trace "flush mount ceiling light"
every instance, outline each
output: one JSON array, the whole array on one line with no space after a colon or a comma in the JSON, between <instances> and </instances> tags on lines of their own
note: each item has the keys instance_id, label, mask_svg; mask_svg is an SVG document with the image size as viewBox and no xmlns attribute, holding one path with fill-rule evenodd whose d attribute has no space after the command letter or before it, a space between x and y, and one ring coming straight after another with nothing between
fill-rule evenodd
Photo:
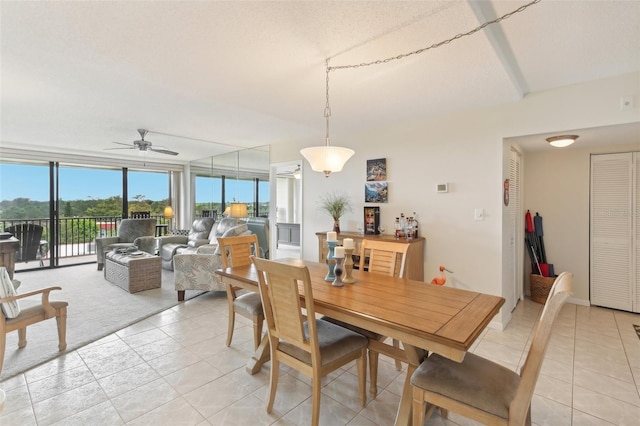
<instances>
[{"instance_id":1,"label":"flush mount ceiling light","mask_svg":"<svg viewBox=\"0 0 640 426\"><path fill-rule=\"evenodd\" d=\"M313 171L323 172L327 178L333 172L337 172L341 171L346 163L356 152L348 148L332 146L330 145L329 130L329 120L331 113L329 102L329 72L338 69L357 68L382 64L392 61L402 59L409 56L426 52L426 51L437 48L478 32L491 24L495 24L509 18L513 15L523 11L529 7L540 2L542 0L534 0L494 20L488 21L477 27L465 33L460 33L455 36L448 39L417 50L383 59L351 65L333 66L329 66L329 59L325 60L326 74L326 104L324 114L326 122L326 131L325 144L322 146L303 148L300 152L309 163Z\"/></svg>"},{"instance_id":2,"label":"flush mount ceiling light","mask_svg":"<svg viewBox=\"0 0 640 426\"><path fill-rule=\"evenodd\" d=\"M574 143L579 136L577 135L561 135L547 138L546 140L551 146L556 147L566 147Z\"/></svg>"}]
</instances>

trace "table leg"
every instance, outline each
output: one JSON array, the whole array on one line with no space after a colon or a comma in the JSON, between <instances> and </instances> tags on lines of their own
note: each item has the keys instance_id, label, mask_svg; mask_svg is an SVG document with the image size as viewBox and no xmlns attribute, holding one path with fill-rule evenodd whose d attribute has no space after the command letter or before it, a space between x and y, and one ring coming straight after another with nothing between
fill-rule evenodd
<instances>
[{"instance_id":1,"label":"table leg","mask_svg":"<svg viewBox=\"0 0 640 426\"><path fill-rule=\"evenodd\" d=\"M268 333L264 333L261 342L259 346L254 353L247 363L246 370L249 374L253 375L257 373L261 370L263 364L270 360L270 345L268 335Z\"/></svg>"},{"instance_id":2,"label":"table leg","mask_svg":"<svg viewBox=\"0 0 640 426\"><path fill-rule=\"evenodd\" d=\"M407 374L404 385L401 399L395 421L395 426L409 426L412 422L412 387L410 382L411 376L426 356L427 352L423 350L407 344L403 342L404 350L408 360Z\"/></svg>"}]
</instances>

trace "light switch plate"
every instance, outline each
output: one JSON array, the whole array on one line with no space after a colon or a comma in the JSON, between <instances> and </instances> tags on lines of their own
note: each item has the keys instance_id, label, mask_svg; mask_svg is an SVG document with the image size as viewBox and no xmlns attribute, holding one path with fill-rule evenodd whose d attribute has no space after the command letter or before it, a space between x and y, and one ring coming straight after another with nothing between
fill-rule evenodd
<instances>
[{"instance_id":1,"label":"light switch plate","mask_svg":"<svg viewBox=\"0 0 640 426\"><path fill-rule=\"evenodd\" d=\"M484 220L484 210L481 208L476 208L474 211L474 218L476 221L480 221Z\"/></svg>"}]
</instances>

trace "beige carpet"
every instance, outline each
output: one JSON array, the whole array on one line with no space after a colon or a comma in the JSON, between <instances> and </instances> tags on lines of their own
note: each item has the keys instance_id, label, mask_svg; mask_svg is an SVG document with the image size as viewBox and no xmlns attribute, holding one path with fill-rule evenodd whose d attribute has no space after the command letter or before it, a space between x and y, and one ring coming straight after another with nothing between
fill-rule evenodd
<instances>
[{"instance_id":1,"label":"beige carpet","mask_svg":"<svg viewBox=\"0 0 640 426\"><path fill-rule=\"evenodd\" d=\"M177 293L174 288L173 272L163 270L161 288L131 294L105 280L102 271L97 271L95 263L56 269L16 273L14 278L22 281L18 291L22 294L35 290L52 286L60 286L63 290L51 292L51 300L63 300L69 302L67 324L67 352L75 349L177 304ZM7 338L3 370L0 375L0 382L60 355L58 348L57 326L55 318L32 325L27 328L27 347L18 350L18 339L17 332L8 333ZM39 297L31 297L20 301L20 306L25 307L40 301ZM192 298L203 293L199 291L187 291L185 298Z\"/></svg>"}]
</instances>

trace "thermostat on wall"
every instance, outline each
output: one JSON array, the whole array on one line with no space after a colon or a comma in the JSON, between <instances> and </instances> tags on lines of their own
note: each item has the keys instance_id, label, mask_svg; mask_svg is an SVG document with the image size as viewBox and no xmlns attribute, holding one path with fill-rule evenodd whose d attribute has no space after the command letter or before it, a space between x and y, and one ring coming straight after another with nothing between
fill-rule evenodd
<instances>
[{"instance_id":1,"label":"thermostat on wall","mask_svg":"<svg viewBox=\"0 0 640 426\"><path fill-rule=\"evenodd\" d=\"M437 184L437 192L440 193L447 193L448 191L448 183L443 183L445 184Z\"/></svg>"}]
</instances>

